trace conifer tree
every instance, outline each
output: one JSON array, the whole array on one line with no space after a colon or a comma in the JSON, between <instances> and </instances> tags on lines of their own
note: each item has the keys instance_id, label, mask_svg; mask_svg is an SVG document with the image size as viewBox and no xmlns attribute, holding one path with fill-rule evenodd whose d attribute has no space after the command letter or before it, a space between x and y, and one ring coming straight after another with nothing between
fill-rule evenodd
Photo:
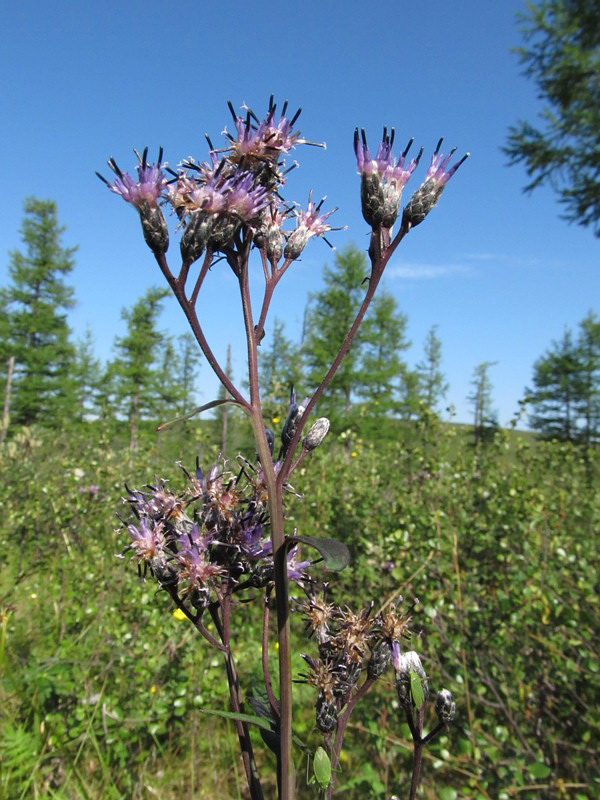
<instances>
[{"instance_id":1,"label":"conifer tree","mask_svg":"<svg viewBox=\"0 0 600 800\"><path fill-rule=\"evenodd\" d=\"M473 391L468 398L472 404L474 421L473 425L474 441L475 445L485 442L498 427L497 419L492 407L492 391L493 387L489 375L489 369L498 362L483 362L475 367L471 383Z\"/></svg>"},{"instance_id":2,"label":"conifer tree","mask_svg":"<svg viewBox=\"0 0 600 800\"><path fill-rule=\"evenodd\" d=\"M263 339L259 353L259 376L261 399L264 417L269 420L285 417L289 402L290 388L295 387L302 393L303 387L302 359L300 347L287 338L284 332L285 326L282 320L275 318L271 331Z\"/></svg>"},{"instance_id":3,"label":"conifer tree","mask_svg":"<svg viewBox=\"0 0 600 800\"><path fill-rule=\"evenodd\" d=\"M441 370L441 342L437 334L437 325L434 325L429 331L426 337L424 347L424 357L417 365L416 370L419 381L419 390L420 400L425 404L426 408L433 411L448 391L448 384Z\"/></svg>"},{"instance_id":4,"label":"conifer tree","mask_svg":"<svg viewBox=\"0 0 600 800\"><path fill-rule=\"evenodd\" d=\"M70 372L73 366L74 348L70 341L70 333L65 312L73 306L73 290L64 283L63 279L74 267L73 255L76 249L63 247L61 241L65 228L58 225L56 204L30 197L24 204L25 215L21 230L23 249L11 252L9 268L10 284L1 291L0 302L1 312L0 330L3 360L14 355L14 372L11 419L19 423L61 424L73 411L74 398L71 389Z\"/></svg>"},{"instance_id":5,"label":"conifer tree","mask_svg":"<svg viewBox=\"0 0 600 800\"><path fill-rule=\"evenodd\" d=\"M590 312L580 324L580 333L578 341L578 350L582 373L581 388L581 398L578 405L580 414L582 418L582 440L587 447L597 443L600 439L600 321L595 313Z\"/></svg>"},{"instance_id":6,"label":"conifer tree","mask_svg":"<svg viewBox=\"0 0 600 800\"><path fill-rule=\"evenodd\" d=\"M73 385L74 394L76 398L76 406L74 415L80 422L89 417L97 417L99 412L98 404L100 391L103 380L103 373L101 363L94 353L94 339L91 330L87 329L84 337L76 342L73 367L70 379Z\"/></svg>"},{"instance_id":7,"label":"conifer tree","mask_svg":"<svg viewBox=\"0 0 600 800\"><path fill-rule=\"evenodd\" d=\"M407 380L407 368L399 355L410 345L406 338L407 317L399 310L395 297L381 288L373 301L361 328L320 405L322 412L331 419L333 425L339 428L354 427L369 428L375 420L379 424L394 411L398 410L403 386L414 385ZM324 267L324 289L314 295L308 309L305 340L303 345L309 388L318 384L342 345L344 332L350 327L360 307L365 291L365 277L368 273L366 257L357 247L350 246L335 256L334 265Z\"/></svg>"},{"instance_id":8,"label":"conifer tree","mask_svg":"<svg viewBox=\"0 0 600 800\"><path fill-rule=\"evenodd\" d=\"M406 338L407 316L399 310L397 301L391 293L382 289L373 301L363 328L364 332L361 356L359 380L356 389L359 395L378 407L383 414L388 412L394 407L394 386L404 365L399 354L409 347L410 343Z\"/></svg>"},{"instance_id":9,"label":"conifer tree","mask_svg":"<svg viewBox=\"0 0 600 800\"><path fill-rule=\"evenodd\" d=\"M530 421L531 427L546 437L571 442L581 442L589 446L598 440L600 433L600 322L595 314L591 313L580 323L579 337L575 338L571 330L567 329L560 340L553 342L548 351L535 362L533 369L533 388L525 390L532 407Z\"/></svg>"},{"instance_id":10,"label":"conifer tree","mask_svg":"<svg viewBox=\"0 0 600 800\"><path fill-rule=\"evenodd\" d=\"M191 333L186 333L174 339L165 337L162 344L162 351L159 368L158 390L159 394L159 413L168 417L181 417L193 410L196 405L196 384L198 376L201 354L196 341Z\"/></svg>"},{"instance_id":11,"label":"conifer tree","mask_svg":"<svg viewBox=\"0 0 600 800\"><path fill-rule=\"evenodd\" d=\"M130 449L134 451L137 445L140 420L145 419L156 420L161 408L161 346L165 344L165 336L157 329L157 323L162 307L162 302L169 293L166 289L150 288L131 310L123 309L122 318L127 322L127 333L116 341L117 357L110 366L110 372L114 379L114 390L117 407L128 419L130 435Z\"/></svg>"},{"instance_id":12,"label":"conifer tree","mask_svg":"<svg viewBox=\"0 0 600 800\"><path fill-rule=\"evenodd\" d=\"M599 87L600 83L600 17L598 0L538 0L527 4L527 13L521 16L526 47L516 49L527 76L536 82L539 97L544 103L537 124L522 120L511 129L505 152L509 157L510 164L523 163L531 180L524 191L531 191L539 186L548 185L556 192L565 209L565 219L591 228L600 237L600 173L599 169L600 123Z\"/></svg>"},{"instance_id":13,"label":"conifer tree","mask_svg":"<svg viewBox=\"0 0 600 800\"><path fill-rule=\"evenodd\" d=\"M577 355L576 345L571 331L566 329L561 340L554 342L549 350L535 362L533 369L533 389L528 389L527 394L533 408L530 420L531 427L547 437L567 441L575 441L577 434L578 398L581 392L581 378Z\"/></svg>"},{"instance_id":14,"label":"conifer tree","mask_svg":"<svg viewBox=\"0 0 600 800\"><path fill-rule=\"evenodd\" d=\"M358 311L365 292L364 280L368 273L366 256L354 246L349 246L342 252L337 252L333 266L324 266L324 288L312 296L306 317L306 333L303 347L307 370L307 380L310 391L319 384L329 366L336 356L343 342L345 332L349 329ZM342 416L347 424L350 419L353 395L359 382L362 336L361 330L347 353L320 404L320 412L334 420Z\"/></svg>"}]
</instances>

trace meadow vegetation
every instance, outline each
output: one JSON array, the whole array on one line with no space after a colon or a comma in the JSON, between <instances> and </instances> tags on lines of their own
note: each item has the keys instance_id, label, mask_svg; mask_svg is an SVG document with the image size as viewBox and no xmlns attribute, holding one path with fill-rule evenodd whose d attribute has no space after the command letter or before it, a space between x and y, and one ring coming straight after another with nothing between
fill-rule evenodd
<instances>
[{"instance_id":1,"label":"meadow vegetation","mask_svg":"<svg viewBox=\"0 0 600 800\"><path fill-rule=\"evenodd\" d=\"M598 795L597 531L600 515L600 498L594 490L598 454L571 445L498 430L488 443L473 447L470 429L440 423L430 412L414 422L363 440L344 431L315 451L295 475L294 487L303 499L288 496L286 518L301 534L333 537L346 543L352 554L352 565L332 581L335 601L357 609L375 599L380 606L401 596L412 609L413 641L433 686L452 690L458 708L456 720L426 751L420 794L426 800L540 798L590 800ZM209 422L176 427L158 436L148 433L132 458L127 437L90 422L60 433L35 427L21 429L2 446L3 521L0 533L4 555L0 569L0 747L2 800L21 798L243 798L244 782L232 722L209 712L229 709L221 659L174 610L169 596L137 577L136 566L117 559L125 543L115 533L125 491L122 478L141 486L155 474L181 487L183 475L175 462L212 464L217 454L217 432ZM411 742L390 674L376 684L367 703L356 708L346 738L334 795L354 800L405 795L411 767ZM260 609L253 603L236 608L236 651L245 694L260 680ZM294 733L312 750L319 742L314 726L315 689L296 682ZM300 654L311 650L299 614L292 618L295 679L306 669ZM277 791L268 779L271 754L256 731L253 738L268 797ZM299 798L317 796L302 775L303 755L297 750Z\"/></svg>"}]
</instances>

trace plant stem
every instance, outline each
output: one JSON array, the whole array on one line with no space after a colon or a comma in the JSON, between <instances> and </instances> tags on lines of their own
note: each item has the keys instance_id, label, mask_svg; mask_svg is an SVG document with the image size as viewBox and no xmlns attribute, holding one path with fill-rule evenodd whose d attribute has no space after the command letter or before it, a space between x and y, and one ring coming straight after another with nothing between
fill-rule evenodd
<instances>
[{"instance_id":1,"label":"plant stem","mask_svg":"<svg viewBox=\"0 0 600 800\"><path fill-rule=\"evenodd\" d=\"M231 708L234 713L239 714L243 712L243 704L240 684L231 650L228 632L228 623L224 624L219 615L219 604L212 604L209 608L212 619L225 648L224 656L230 695ZM240 720L234 720L237 732L251 800L265 800L255 761L248 725ZM224 621L228 618L228 610L225 606L222 610ZM230 597L224 601L226 606L230 601Z\"/></svg>"},{"instance_id":2,"label":"plant stem","mask_svg":"<svg viewBox=\"0 0 600 800\"><path fill-rule=\"evenodd\" d=\"M272 547L274 560L274 577L278 627L278 640L280 712L280 748L279 772L280 800L295 800L295 783L292 752L292 684L288 577L283 512L283 489L277 480L263 422L258 381L258 356L248 281L248 250L237 256L235 265L231 264L239 279L242 305L247 342L250 395L249 412L259 459L263 469L264 479L267 490Z\"/></svg>"}]
</instances>

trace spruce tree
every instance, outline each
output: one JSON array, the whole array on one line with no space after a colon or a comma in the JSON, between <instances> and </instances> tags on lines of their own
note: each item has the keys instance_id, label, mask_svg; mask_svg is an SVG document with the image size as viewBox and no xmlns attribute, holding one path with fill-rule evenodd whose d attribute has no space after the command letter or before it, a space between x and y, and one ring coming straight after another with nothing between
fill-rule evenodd
<instances>
[{"instance_id":1,"label":"spruce tree","mask_svg":"<svg viewBox=\"0 0 600 800\"><path fill-rule=\"evenodd\" d=\"M472 379L473 392L467 398L472 404L474 421L473 426L474 442L476 446L490 438L498 427L496 415L492 407L492 391L493 387L489 375L489 369L498 362L484 362L476 366Z\"/></svg>"},{"instance_id":2,"label":"spruce tree","mask_svg":"<svg viewBox=\"0 0 600 800\"><path fill-rule=\"evenodd\" d=\"M126 321L127 329L125 336L117 339L115 345L117 356L110 366L110 374L114 381L114 395L119 412L125 415L129 423L130 449L135 450L137 445L140 421L144 419L156 420L161 410L162 401L161 394L161 348L165 342L165 335L157 329L157 321L162 309L162 302L169 293L166 289L150 288L131 310L123 309L122 318Z\"/></svg>"},{"instance_id":3,"label":"spruce tree","mask_svg":"<svg viewBox=\"0 0 600 800\"><path fill-rule=\"evenodd\" d=\"M581 397L578 403L578 408L582 421L582 429L581 436L584 443L588 448L600 440L600 321L595 313L590 312L580 324L580 332L578 340L578 353L581 366Z\"/></svg>"},{"instance_id":4,"label":"spruce tree","mask_svg":"<svg viewBox=\"0 0 600 800\"><path fill-rule=\"evenodd\" d=\"M0 302L1 311L0 329L3 363L9 356L14 356L14 373L11 415L12 421L23 424L41 423L62 425L72 414L74 401L70 376L74 358L74 348L70 341L70 333L65 312L73 306L73 290L64 283L63 279L74 267L73 255L76 249L63 247L61 241L65 228L58 225L56 204L52 202L29 198L24 205L25 215L21 230L23 249L11 252L9 268L10 284L1 291Z\"/></svg>"},{"instance_id":5,"label":"spruce tree","mask_svg":"<svg viewBox=\"0 0 600 800\"><path fill-rule=\"evenodd\" d=\"M598 0L539 0L527 4L527 13L521 16L524 38L528 46L517 49L525 74L536 82L539 98L545 102L536 124L524 120L511 128L505 152L509 157L510 164L523 163L530 180L524 191L530 191L545 184L554 190L565 209L565 219L591 228L600 237L600 177L599 162L600 142L600 60L598 53L600 46L600 17Z\"/></svg>"},{"instance_id":6,"label":"spruce tree","mask_svg":"<svg viewBox=\"0 0 600 800\"><path fill-rule=\"evenodd\" d=\"M425 340L424 349L424 357L417 365L416 370L419 380L419 391L420 399L427 409L434 411L448 390L448 384L441 370L441 342L437 335L437 328L435 324L429 331Z\"/></svg>"},{"instance_id":7,"label":"spruce tree","mask_svg":"<svg viewBox=\"0 0 600 800\"><path fill-rule=\"evenodd\" d=\"M84 337L76 342L73 367L70 378L73 385L73 390L76 400L74 416L78 421L83 421L89 418L96 418L99 414L99 398L103 381L103 374L101 362L94 354L94 339L91 330L87 329Z\"/></svg>"},{"instance_id":8,"label":"spruce tree","mask_svg":"<svg viewBox=\"0 0 600 800\"><path fill-rule=\"evenodd\" d=\"M295 387L301 394L303 390L303 383L302 360L300 348L284 335L285 325L277 317L274 321L272 331L268 331L261 343L259 354L259 377L262 409L265 419L270 420L281 418L285 419L288 407L291 387Z\"/></svg>"},{"instance_id":9,"label":"spruce tree","mask_svg":"<svg viewBox=\"0 0 600 800\"><path fill-rule=\"evenodd\" d=\"M164 336L162 343L162 351L158 368L158 390L159 400L157 408L158 413L167 418L181 417L190 412L198 405L196 398L196 389L201 353L195 338L188 332L174 339Z\"/></svg>"},{"instance_id":10,"label":"spruce tree","mask_svg":"<svg viewBox=\"0 0 600 800\"><path fill-rule=\"evenodd\" d=\"M531 427L547 438L573 442L580 442L589 446L598 441L600 433L600 322L595 314L591 313L580 323L579 337L575 338L571 330L566 329L561 340L553 342L548 351L535 362L533 369L533 388L525 390L532 407L530 418Z\"/></svg>"},{"instance_id":11,"label":"spruce tree","mask_svg":"<svg viewBox=\"0 0 600 800\"><path fill-rule=\"evenodd\" d=\"M307 379L310 392L320 383L327 369L337 355L344 340L345 335L355 318L365 293L364 280L369 273L365 255L354 246L348 246L344 251L336 253L333 266L324 266L324 288L311 297L306 317L306 329L303 347L307 370ZM353 395L359 382L363 330L360 330L319 405L319 412L331 418L333 423L344 427L350 423Z\"/></svg>"}]
</instances>

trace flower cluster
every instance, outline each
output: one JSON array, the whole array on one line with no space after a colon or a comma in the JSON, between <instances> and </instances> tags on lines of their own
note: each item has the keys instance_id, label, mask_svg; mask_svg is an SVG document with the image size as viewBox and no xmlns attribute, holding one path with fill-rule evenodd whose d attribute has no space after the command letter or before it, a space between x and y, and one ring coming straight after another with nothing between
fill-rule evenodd
<instances>
[{"instance_id":1,"label":"flower cluster","mask_svg":"<svg viewBox=\"0 0 600 800\"><path fill-rule=\"evenodd\" d=\"M248 106L238 116L229 102L235 132L224 131L227 146L217 150L207 136L210 151L208 162L197 162L192 158L186 159L176 171L162 163L162 150L155 166L147 163L147 151L138 157L137 180L120 170L112 157L108 163L116 177L112 184L99 175L109 188L138 210L147 243L156 255L164 255L168 246L167 226L159 205L168 205L178 218L182 233L180 245L183 263L189 265L205 252L224 252L236 243L251 240L258 247L266 247L267 258L274 264L284 255L289 262L298 259L310 237L321 237L332 229L326 220L334 212L320 213L321 203L315 206L310 197L307 210L286 205L280 195L288 170L284 158L293 148L308 143L294 127L301 110L288 118L286 101L279 116L272 97L266 115L261 121ZM282 226L289 219L295 220L295 228L285 231Z\"/></svg>"},{"instance_id":2,"label":"flower cluster","mask_svg":"<svg viewBox=\"0 0 600 800\"><path fill-rule=\"evenodd\" d=\"M390 135L385 127L382 139L375 158L372 157L368 147L365 131L355 130L354 145L361 182L361 198L362 212L366 222L373 227L391 228L397 218L403 189L419 162L422 155L422 148L417 157L406 163L406 156L413 142L412 138L399 158L395 159L392 152L395 135L393 128Z\"/></svg>"},{"instance_id":3,"label":"flower cluster","mask_svg":"<svg viewBox=\"0 0 600 800\"><path fill-rule=\"evenodd\" d=\"M184 470L188 484L182 493L174 493L164 481L141 490L130 490L127 499L133 518L122 521L129 540L121 555L128 553L137 561L140 574L152 573L163 588L176 592L180 599L201 612L213 601L248 587L261 588L273 581L273 563L272 546L268 531L267 493L261 469L240 458L236 474L229 471L225 463L216 464L205 475L198 465L193 475ZM298 546L288 552L288 577L301 584L307 578L306 571L311 562L299 560Z\"/></svg>"},{"instance_id":4,"label":"flower cluster","mask_svg":"<svg viewBox=\"0 0 600 800\"><path fill-rule=\"evenodd\" d=\"M423 151L422 147L416 157L407 162L407 154L414 140L410 140L400 156L395 158L392 152L395 134L394 128L390 134L385 127L381 141L374 159L368 147L365 131L356 129L354 137L354 147L357 160L358 172L361 177L361 202L363 217L372 228L391 229L398 217L403 189L420 161ZM440 139L423 183L415 193L404 210L402 218L403 227L407 230L422 222L437 202L447 182L469 155L467 154L451 168L446 169L456 149L445 156L439 153L443 140Z\"/></svg>"},{"instance_id":5,"label":"flower cluster","mask_svg":"<svg viewBox=\"0 0 600 800\"><path fill-rule=\"evenodd\" d=\"M357 688L362 675L372 681L380 677L391 663L393 650L399 648L401 639L409 636L410 616L399 613L397 606L372 616L372 606L355 613L350 609L337 607L310 593L302 609L310 633L314 636L318 649L318 657L303 656L311 671L303 677L306 681L317 688L316 715L317 728L327 735L336 729L339 714Z\"/></svg>"}]
</instances>

